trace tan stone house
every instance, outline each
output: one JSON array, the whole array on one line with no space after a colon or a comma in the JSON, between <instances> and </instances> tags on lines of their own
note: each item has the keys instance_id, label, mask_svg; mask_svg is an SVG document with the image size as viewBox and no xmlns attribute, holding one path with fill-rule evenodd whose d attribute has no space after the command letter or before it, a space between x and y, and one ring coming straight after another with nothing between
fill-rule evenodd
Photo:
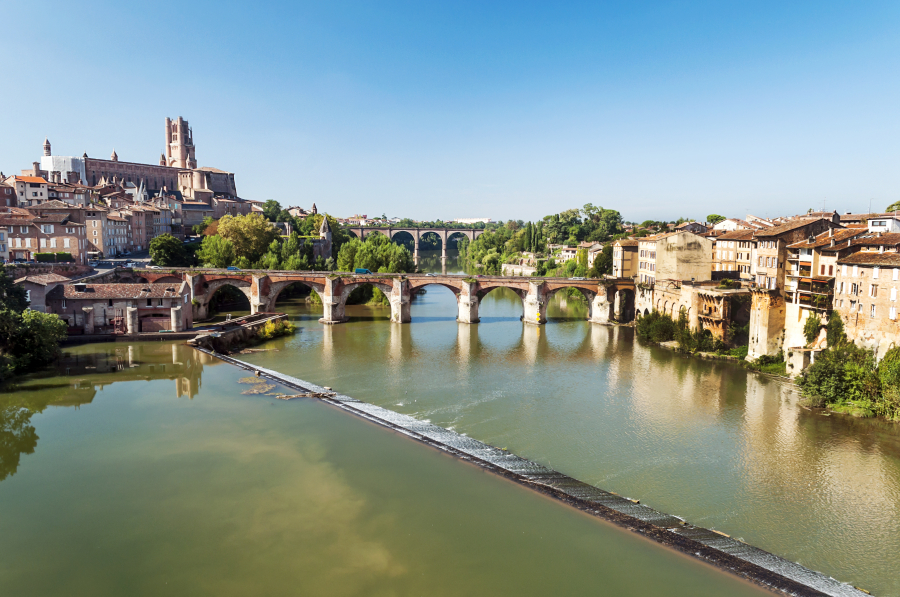
<instances>
[{"instance_id":1,"label":"tan stone house","mask_svg":"<svg viewBox=\"0 0 900 597\"><path fill-rule=\"evenodd\" d=\"M840 291L835 297L834 312L840 314L847 337L862 347L873 350L879 360L890 348L900 345L900 324L898 320L898 294L900 290L900 253L895 249L887 251L864 250L838 259L839 269L836 282Z\"/></svg>"},{"instance_id":2,"label":"tan stone house","mask_svg":"<svg viewBox=\"0 0 900 597\"><path fill-rule=\"evenodd\" d=\"M638 253L639 241L630 239L621 239L614 242L612 251L613 267L612 275L616 277L627 278L632 278L638 275Z\"/></svg>"},{"instance_id":3,"label":"tan stone house","mask_svg":"<svg viewBox=\"0 0 900 597\"><path fill-rule=\"evenodd\" d=\"M192 313L189 284L185 282L145 283L95 284L77 283L60 286L47 293L46 302L48 312L56 314L69 323L69 334L127 333L156 332L163 330L180 331L192 328Z\"/></svg>"}]
</instances>

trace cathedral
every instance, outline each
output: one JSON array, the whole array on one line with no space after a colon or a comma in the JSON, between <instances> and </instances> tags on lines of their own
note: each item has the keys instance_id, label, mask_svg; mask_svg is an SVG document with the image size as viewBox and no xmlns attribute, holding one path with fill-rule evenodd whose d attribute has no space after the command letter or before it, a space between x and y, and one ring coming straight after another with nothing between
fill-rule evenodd
<instances>
[{"instance_id":1,"label":"cathedral","mask_svg":"<svg viewBox=\"0 0 900 597\"><path fill-rule=\"evenodd\" d=\"M40 176L51 182L61 182L91 186L108 183L142 183L151 195L166 194L180 195L185 200L211 203L213 197L238 199L233 173L209 167L198 167L192 133L188 121L180 117L176 119L165 118L165 144L158 165L121 161L114 149L108 159L90 158L85 152L81 157L53 156L49 140L45 139L41 161L33 163L32 169L23 171L23 175Z\"/></svg>"}]
</instances>

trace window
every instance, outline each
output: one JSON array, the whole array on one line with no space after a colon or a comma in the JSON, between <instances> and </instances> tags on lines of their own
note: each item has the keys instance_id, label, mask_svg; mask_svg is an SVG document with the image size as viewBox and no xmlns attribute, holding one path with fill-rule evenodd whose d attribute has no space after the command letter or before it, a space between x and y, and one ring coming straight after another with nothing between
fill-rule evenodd
<instances>
[{"instance_id":1,"label":"window","mask_svg":"<svg viewBox=\"0 0 900 597\"><path fill-rule=\"evenodd\" d=\"M858 266L856 265L853 266L853 271L852 273L853 277L858 277L859 271Z\"/></svg>"},{"instance_id":2,"label":"window","mask_svg":"<svg viewBox=\"0 0 900 597\"><path fill-rule=\"evenodd\" d=\"M64 238L63 241L63 247L66 248L70 248L70 239L68 238ZM54 245L52 246L55 246L55 240L57 239L53 239Z\"/></svg>"},{"instance_id":3,"label":"window","mask_svg":"<svg viewBox=\"0 0 900 597\"><path fill-rule=\"evenodd\" d=\"M889 316L891 320L896 320L896 307L892 306L891 308L890 306Z\"/></svg>"},{"instance_id":4,"label":"window","mask_svg":"<svg viewBox=\"0 0 900 597\"><path fill-rule=\"evenodd\" d=\"M147 303L147 307L152 307L152 299L148 298L146 301Z\"/></svg>"},{"instance_id":5,"label":"window","mask_svg":"<svg viewBox=\"0 0 900 597\"><path fill-rule=\"evenodd\" d=\"M829 265L828 268L828 274L829 276L833 276L834 272L834 267L833 265Z\"/></svg>"},{"instance_id":6,"label":"window","mask_svg":"<svg viewBox=\"0 0 900 597\"><path fill-rule=\"evenodd\" d=\"M93 232L93 236L95 236L96 238L97 234L97 230L94 230Z\"/></svg>"},{"instance_id":7,"label":"window","mask_svg":"<svg viewBox=\"0 0 900 597\"><path fill-rule=\"evenodd\" d=\"M108 305L109 307L113 307L113 301L112 299L108 299Z\"/></svg>"},{"instance_id":8,"label":"window","mask_svg":"<svg viewBox=\"0 0 900 597\"><path fill-rule=\"evenodd\" d=\"M45 248L47 245L47 239L45 238L40 238L39 241L39 245L41 248Z\"/></svg>"},{"instance_id":9,"label":"window","mask_svg":"<svg viewBox=\"0 0 900 597\"><path fill-rule=\"evenodd\" d=\"M62 309L65 309L66 307L66 302L65 298L63 298L61 304Z\"/></svg>"},{"instance_id":10,"label":"window","mask_svg":"<svg viewBox=\"0 0 900 597\"><path fill-rule=\"evenodd\" d=\"M50 247L52 248L56 248L57 246L57 239L54 237L50 239Z\"/></svg>"},{"instance_id":11,"label":"window","mask_svg":"<svg viewBox=\"0 0 900 597\"><path fill-rule=\"evenodd\" d=\"M877 285L870 285L870 292L869 296L873 298L877 296Z\"/></svg>"},{"instance_id":12,"label":"window","mask_svg":"<svg viewBox=\"0 0 900 597\"><path fill-rule=\"evenodd\" d=\"M879 278L880 268L878 267L874 267L873 270L872 279L877 279Z\"/></svg>"},{"instance_id":13,"label":"window","mask_svg":"<svg viewBox=\"0 0 900 597\"><path fill-rule=\"evenodd\" d=\"M825 264L821 265L820 275L825 275Z\"/></svg>"},{"instance_id":14,"label":"window","mask_svg":"<svg viewBox=\"0 0 900 597\"><path fill-rule=\"evenodd\" d=\"M839 294L843 294L844 292L844 282L841 282L839 286Z\"/></svg>"},{"instance_id":15,"label":"window","mask_svg":"<svg viewBox=\"0 0 900 597\"><path fill-rule=\"evenodd\" d=\"M892 301L896 301L897 299L897 290L894 286L894 288L891 288L890 299Z\"/></svg>"},{"instance_id":16,"label":"window","mask_svg":"<svg viewBox=\"0 0 900 597\"><path fill-rule=\"evenodd\" d=\"M874 304L871 305L870 316L871 318L875 318L876 316L876 305Z\"/></svg>"},{"instance_id":17,"label":"window","mask_svg":"<svg viewBox=\"0 0 900 597\"><path fill-rule=\"evenodd\" d=\"M163 307L164 305L164 300L163 298L159 298L157 304L158 307Z\"/></svg>"},{"instance_id":18,"label":"window","mask_svg":"<svg viewBox=\"0 0 900 597\"><path fill-rule=\"evenodd\" d=\"M30 294L31 292L30 290L26 290L26 300L29 304L31 302L31 298Z\"/></svg>"},{"instance_id":19,"label":"window","mask_svg":"<svg viewBox=\"0 0 900 597\"><path fill-rule=\"evenodd\" d=\"M20 226L20 233L23 234L27 234L28 232L28 227L26 226Z\"/></svg>"},{"instance_id":20,"label":"window","mask_svg":"<svg viewBox=\"0 0 900 597\"><path fill-rule=\"evenodd\" d=\"M900 269L895 268L893 271L893 280L896 281L899 279L900 279Z\"/></svg>"}]
</instances>

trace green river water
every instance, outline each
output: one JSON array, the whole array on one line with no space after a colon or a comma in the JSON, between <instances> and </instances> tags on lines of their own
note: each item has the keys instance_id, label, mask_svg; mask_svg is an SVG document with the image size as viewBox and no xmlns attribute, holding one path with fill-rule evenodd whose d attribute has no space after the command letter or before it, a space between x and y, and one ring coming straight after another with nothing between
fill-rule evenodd
<instances>
[{"instance_id":1,"label":"green river water","mask_svg":"<svg viewBox=\"0 0 900 597\"><path fill-rule=\"evenodd\" d=\"M282 401L268 395L245 395L244 372L177 344L108 344L73 346L55 370L26 379L12 393L0 394L0 595L739 595L764 594L750 585L316 400ZM388 308L348 307L351 322L333 327L318 324L319 312L296 300L279 303L300 325L300 333L260 346L272 350L238 357L466 434L695 523L719 530L880 595L900 595L900 432L893 425L812 414L800 408L794 387L727 364L688 359L635 342L632 330L584 323L582 303L555 299L544 327L522 326L520 298L495 290L482 302L480 325L456 324L454 295L435 285L413 302L411 325L390 324ZM21 406L34 413L25 421L12 415Z\"/></svg>"}]
</instances>

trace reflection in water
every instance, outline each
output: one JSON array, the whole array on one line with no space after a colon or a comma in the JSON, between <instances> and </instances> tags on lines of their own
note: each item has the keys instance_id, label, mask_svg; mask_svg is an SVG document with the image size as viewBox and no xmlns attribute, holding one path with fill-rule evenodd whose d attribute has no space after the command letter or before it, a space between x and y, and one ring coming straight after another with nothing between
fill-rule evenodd
<instances>
[{"instance_id":1,"label":"reflection in water","mask_svg":"<svg viewBox=\"0 0 900 597\"><path fill-rule=\"evenodd\" d=\"M33 453L39 439L34 427L30 423L32 412L25 408L12 405L1 405L0 410L0 482L16 472L19 464L21 455Z\"/></svg>"},{"instance_id":2,"label":"reflection in water","mask_svg":"<svg viewBox=\"0 0 900 597\"><path fill-rule=\"evenodd\" d=\"M900 432L891 424L810 413L800 407L796 386L752 373L731 363L693 359L635 342L632 328L592 325L582 320L587 306L573 297L555 296L548 307L551 322L541 327L521 323L522 300L511 291L495 290L481 304L482 324L470 325L453 322L457 302L450 292L432 291L412 304L412 323L404 326L379 321L355 322L339 326L329 344L278 339L271 344L281 351L248 355L247 360L325 385L334 385L344 393L450 428L548 465L570 475L726 533L884 595L900 595L900 576L879 563L893 560L900 549ZM325 355L340 355L340 369L322 367Z\"/></svg>"}]
</instances>

